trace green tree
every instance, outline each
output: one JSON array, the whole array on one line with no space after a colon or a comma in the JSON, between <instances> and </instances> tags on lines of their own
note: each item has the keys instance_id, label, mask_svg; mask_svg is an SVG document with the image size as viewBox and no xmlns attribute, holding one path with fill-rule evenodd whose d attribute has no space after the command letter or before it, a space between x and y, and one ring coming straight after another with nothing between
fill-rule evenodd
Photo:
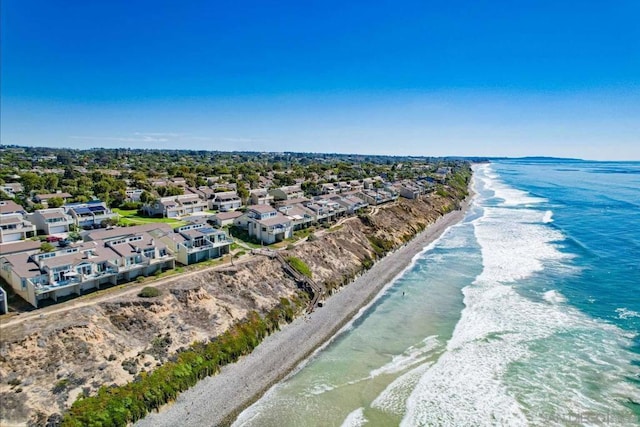
<instances>
[{"instance_id":1,"label":"green tree","mask_svg":"<svg viewBox=\"0 0 640 427\"><path fill-rule=\"evenodd\" d=\"M155 199L155 198L151 193L147 191L143 191L140 196L140 198L141 202L146 204L149 203L153 202Z\"/></svg>"},{"instance_id":2,"label":"green tree","mask_svg":"<svg viewBox=\"0 0 640 427\"><path fill-rule=\"evenodd\" d=\"M237 184L237 193L241 200L243 204L246 204L248 199L249 199L250 193L249 191L246 187L244 182L239 180L235 183Z\"/></svg>"},{"instance_id":3,"label":"green tree","mask_svg":"<svg viewBox=\"0 0 640 427\"><path fill-rule=\"evenodd\" d=\"M50 199L49 199L47 203L48 207L52 208L56 208L60 207L64 204L64 200L60 197L54 197Z\"/></svg>"},{"instance_id":4,"label":"green tree","mask_svg":"<svg viewBox=\"0 0 640 427\"><path fill-rule=\"evenodd\" d=\"M40 247L41 252L50 252L54 251L55 248L51 243L47 242L43 242Z\"/></svg>"},{"instance_id":5,"label":"green tree","mask_svg":"<svg viewBox=\"0 0 640 427\"><path fill-rule=\"evenodd\" d=\"M46 174L44 177L44 187L50 191L53 192L57 190L58 188L59 183L59 179L57 174Z\"/></svg>"},{"instance_id":6,"label":"green tree","mask_svg":"<svg viewBox=\"0 0 640 427\"><path fill-rule=\"evenodd\" d=\"M42 189L44 184L41 176L35 173L31 172L25 172L21 174L20 179L26 193L36 190Z\"/></svg>"}]
</instances>

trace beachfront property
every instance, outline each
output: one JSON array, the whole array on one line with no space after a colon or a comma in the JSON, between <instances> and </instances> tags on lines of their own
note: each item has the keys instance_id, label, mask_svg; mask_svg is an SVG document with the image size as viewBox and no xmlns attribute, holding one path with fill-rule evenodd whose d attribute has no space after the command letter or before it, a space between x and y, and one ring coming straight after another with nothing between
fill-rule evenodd
<instances>
[{"instance_id":1,"label":"beachfront property","mask_svg":"<svg viewBox=\"0 0 640 427\"><path fill-rule=\"evenodd\" d=\"M334 221L346 212L346 208L335 201L330 199L320 197L316 197L314 200L306 204L305 208L313 212L315 223L325 223Z\"/></svg>"},{"instance_id":2,"label":"beachfront property","mask_svg":"<svg viewBox=\"0 0 640 427\"><path fill-rule=\"evenodd\" d=\"M247 230L248 234L265 244L270 244L284 240L293 236L293 227L291 219L279 212L271 206L265 205L249 205L245 213L234 221L234 225Z\"/></svg>"},{"instance_id":3,"label":"beachfront property","mask_svg":"<svg viewBox=\"0 0 640 427\"><path fill-rule=\"evenodd\" d=\"M74 218L67 214L64 208L59 208L39 209L27 216L28 220L35 225L37 230L39 233L48 235L69 233L71 225L74 225Z\"/></svg>"},{"instance_id":4,"label":"beachfront property","mask_svg":"<svg viewBox=\"0 0 640 427\"><path fill-rule=\"evenodd\" d=\"M353 193L354 195L362 200L368 204L374 206L386 203L391 202L398 199L399 193L390 187L388 186L384 188L366 189Z\"/></svg>"},{"instance_id":5,"label":"beachfront property","mask_svg":"<svg viewBox=\"0 0 640 427\"><path fill-rule=\"evenodd\" d=\"M276 203L278 210L291 219L294 230L302 229L311 225L324 223L334 221L347 214L352 215L367 207L368 203L355 196L355 192L342 194L328 194L317 196L312 199L302 198L280 201Z\"/></svg>"},{"instance_id":6,"label":"beachfront property","mask_svg":"<svg viewBox=\"0 0 640 427\"><path fill-rule=\"evenodd\" d=\"M59 247L49 252L42 252L39 248L40 243L31 241L14 243L3 248L0 258L0 275L14 290L21 297L36 308L42 300L51 299L55 301L59 298L110 285L129 282L139 276L147 276L159 271L174 268L176 258L157 237L173 231L165 224L147 224L142 226L117 228L92 232L87 235L88 241L65 247ZM33 243L32 247L18 248L18 245ZM10 251L14 246L18 251Z\"/></svg>"},{"instance_id":7,"label":"beachfront property","mask_svg":"<svg viewBox=\"0 0 640 427\"><path fill-rule=\"evenodd\" d=\"M206 211L208 206L206 201L202 200L197 194L186 194L182 195L163 197L149 204L143 206L142 211L149 216L156 217L177 218L183 216Z\"/></svg>"},{"instance_id":8,"label":"beachfront property","mask_svg":"<svg viewBox=\"0 0 640 427\"><path fill-rule=\"evenodd\" d=\"M171 252L176 256L176 260L181 264L185 265L189 265L211 259L218 258L230 252L230 246L233 241L225 232L213 228L205 223L200 223L196 224L189 224L175 229L175 233L165 234L159 237L162 242L166 243Z\"/></svg>"},{"instance_id":9,"label":"beachfront property","mask_svg":"<svg viewBox=\"0 0 640 427\"><path fill-rule=\"evenodd\" d=\"M229 252L232 241L226 233L220 230L212 228L204 219L173 229L166 223L154 223L128 227L118 227L108 230L100 230L89 233L86 239L97 241L105 241L125 237L132 234L147 233L157 240L165 244L170 253L174 256L177 262L184 265L188 265L206 260L220 257Z\"/></svg>"},{"instance_id":10,"label":"beachfront property","mask_svg":"<svg viewBox=\"0 0 640 427\"><path fill-rule=\"evenodd\" d=\"M296 202L294 203L286 203L281 205L278 209L278 211L287 216L290 220L294 231L303 229L308 227L315 223L315 216L313 211L305 207L303 203Z\"/></svg>"},{"instance_id":11,"label":"beachfront property","mask_svg":"<svg viewBox=\"0 0 640 427\"><path fill-rule=\"evenodd\" d=\"M408 183L399 183L394 185L394 189L401 195L399 196L409 199L417 199L422 193L421 189L415 185Z\"/></svg>"},{"instance_id":12,"label":"beachfront property","mask_svg":"<svg viewBox=\"0 0 640 427\"><path fill-rule=\"evenodd\" d=\"M394 184L393 187L399 194L401 196L408 199L415 199L422 195L428 194L429 192L433 191L434 187L433 183L426 179L420 179L418 180L403 180Z\"/></svg>"},{"instance_id":13,"label":"beachfront property","mask_svg":"<svg viewBox=\"0 0 640 427\"><path fill-rule=\"evenodd\" d=\"M439 167L434 174L435 179L441 183L445 183L446 182L446 178L450 175L452 170L451 167Z\"/></svg>"},{"instance_id":14,"label":"beachfront property","mask_svg":"<svg viewBox=\"0 0 640 427\"><path fill-rule=\"evenodd\" d=\"M95 200L85 203L79 203L67 204L62 207L66 210L66 213L72 217L75 225L80 228L87 229L102 227L104 221L114 220L117 219L118 215L110 210L105 203L99 200Z\"/></svg>"},{"instance_id":15,"label":"beachfront property","mask_svg":"<svg viewBox=\"0 0 640 427\"><path fill-rule=\"evenodd\" d=\"M330 195L320 196L319 198L330 200L340 205L344 210L347 214L352 215L365 208L368 206L368 203L357 197L356 198L355 192L348 193L342 194L338 196L334 195Z\"/></svg>"},{"instance_id":16,"label":"beachfront property","mask_svg":"<svg viewBox=\"0 0 640 427\"><path fill-rule=\"evenodd\" d=\"M236 210L242 206L242 202L236 191L227 191L223 192L219 192L215 193L215 197L211 200L209 200L209 209L216 210L220 212L226 212Z\"/></svg>"},{"instance_id":17,"label":"beachfront property","mask_svg":"<svg viewBox=\"0 0 640 427\"><path fill-rule=\"evenodd\" d=\"M33 254L23 252L0 256L0 275L13 289L18 295L36 308L42 300L49 299L56 301L62 297L75 294L80 295L84 291L101 287L102 285L128 282L139 276L147 276L161 270L175 267L175 258L168 252L165 244L156 240L149 233L139 232L104 240L90 241L52 251Z\"/></svg>"}]
</instances>

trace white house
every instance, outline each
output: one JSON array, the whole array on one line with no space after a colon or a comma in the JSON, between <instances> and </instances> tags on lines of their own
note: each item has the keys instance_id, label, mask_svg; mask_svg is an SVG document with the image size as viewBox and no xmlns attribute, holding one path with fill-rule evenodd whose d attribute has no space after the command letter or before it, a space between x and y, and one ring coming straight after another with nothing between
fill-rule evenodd
<instances>
[{"instance_id":1,"label":"white house","mask_svg":"<svg viewBox=\"0 0 640 427\"><path fill-rule=\"evenodd\" d=\"M62 207L66 210L66 213L72 217L76 226L87 229L88 228L98 228L105 220L117 219L118 215L110 210L105 203L99 200L96 200L85 203L79 203L67 204Z\"/></svg>"},{"instance_id":2,"label":"white house","mask_svg":"<svg viewBox=\"0 0 640 427\"><path fill-rule=\"evenodd\" d=\"M242 206L242 202L236 191L227 191L215 193L214 199L210 200L209 203L210 209L214 209L222 212L226 212L236 210Z\"/></svg>"},{"instance_id":3,"label":"white house","mask_svg":"<svg viewBox=\"0 0 640 427\"><path fill-rule=\"evenodd\" d=\"M29 221L35 225L38 231L40 231L44 234L58 234L70 232L70 226L74 224L74 221L72 217L66 213L64 208L51 208L49 209L40 209L28 215Z\"/></svg>"},{"instance_id":4,"label":"white house","mask_svg":"<svg viewBox=\"0 0 640 427\"><path fill-rule=\"evenodd\" d=\"M292 237L293 233L293 227L291 219L279 212L275 209L267 205L252 205L247 208L246 213L234 221L235 225L245 228L250 236L254 237L263 243L270 244Z\"/></svg>"}]
</instances>

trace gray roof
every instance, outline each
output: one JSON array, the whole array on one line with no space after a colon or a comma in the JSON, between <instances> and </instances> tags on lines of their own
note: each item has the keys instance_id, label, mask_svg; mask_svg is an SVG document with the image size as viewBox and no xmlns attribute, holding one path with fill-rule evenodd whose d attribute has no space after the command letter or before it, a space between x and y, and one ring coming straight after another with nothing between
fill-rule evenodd
<instances>
[{"instance_id":1,"label":"gray roof","mask_svg":"<svg viewBox=\"0 0 640 427\"><path fill-rule=\"evenodd\" d=\"M56 197L64 198L68 198L72 197L71 194L67 193L52 193L48 194L40 194L36 195L36 198L40 200L47 200Z\"/></svg>"},{"instance_id":2,"label":"gray roof","mask_svg":"<svg viewBox=\"0 0 640 427\"><path fill-rule=\"evenodd\" d=\"M30 255L27 253L17 253L4 256L4 257L12 266L14 271L19 277L28 278L36 277L42 275L42 273L40 269L36 263L30 260Z\"/></svg>"},{"instance_id":3,"label":"gray roof","mask_svg":"<svg viewBox=\"0 0 640 427\"><path fill-rule=\"evenodd\" d=\"M4 200L0 202L0 214L4 214L18 212L25 212L24 208L20 205L11 200Z\"/></svg>"},{"instance_id":4,"label":"gray roof","mask_svg":"<svg viewBox=\"0 0 640 427\"><path fill-rule=\"evenodd\" d=\"M67 219L66 215L60 211L52 212L42 212L38 211L38 212L43 218L48 219L53 219L58 218Z\"/></svg>"},{"instance_id":5,"label":"gray roof","mask_svg":"<svg viewBox=\"0 0 640 427\"><path fill-rule=\"evenodd\" d=\"M270 218L262 220L257 220L258 223L265 226L271 226L281 224L285 224L290 223L291 220L287 217L280 213L277 213L279 214L275 217Z\"/></svg>"},{"instance_id":6,"label":"gray roof","mask_svg":"<svg viewBox=\"0 0 640 427\"><path fill-rule=\"evenodd\" d=\"M247 207L247 209L255 211L259 213L269 213L275 211L275 209L269 205L251 205Z\"/></svg>"},{"instance_id":7,"label":"gray roof","mask_svg":"<svg viewBox=\"0 0 640 427\"><path fill-rule=\"evenodd\" d=\"M215 215L215 218L221 221L225 220L234 219L243 215L243 213L238 211L231 211L227 212L222 212Z\"/></svg>"},{"instance_id":8,"label":"gray roof","mask_svg":"<svg viewBox=\"0 0 640 427\"><path fill-rule=\"evenodd\" d=\"M0 243L0 255L22 252L30 252L35 251L39 249L42 243L39 241L26 240L24 241L13 242L5 243Z\"/></svg>"},{"instance_id":9,"label":"gray roof","mask_svg":"<svg viewBox=\"0 0 640 427\"><path fill-rule=\"evenodd\" d=\"M173 231L170 225L163 223L152 223L150 224L146 224L129 227L116 227L112 229L100 230L93 231L88 234L88 237L92 240L98 240L109 239L117 237L135 234L143 232L149 232L153 230L158 229L165 233L172 233Z\"/></svg>"},{"instance_id":10,"label":"gray roof","mask_svg":"<svg viewBox=\"0 0 640 427\"><path fill-rule=\"evenodd\" d=\"M51 268L66 265L76 265L85 262L97 263L115 259L119 257L117 253L108 247L100 246L90 246L82 245L77 252L66 254L57 254L53 257L44 259L39 262L42 267L46 266ZM82 250L90 250L96 255L88 257Z\"/></svg>"}]
</instances>

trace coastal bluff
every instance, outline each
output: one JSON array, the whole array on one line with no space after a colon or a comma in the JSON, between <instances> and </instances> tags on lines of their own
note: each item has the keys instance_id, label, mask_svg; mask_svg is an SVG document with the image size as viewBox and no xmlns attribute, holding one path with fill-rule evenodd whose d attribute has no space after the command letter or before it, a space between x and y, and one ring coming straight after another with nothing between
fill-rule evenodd
<instances>
[{"instance_id":1,"label":"coastal bluff","mask_svg":"<svg viewBox=\"0 0 640 427\"><path fill-rule=\"evenodd\" d=\"M150 372L196 341L207 341L221 334L253 312L264 315L277 306L283 298L295 298L301 293L296 283L277 260L266 257L246 255L244 260L231 267L227 265L172 277L151 285L160 290L160 295L150 298L142 298L133 293L113 298L97 299L89 304L80 304L72 310L56 312L4 327L0 331L0 400L2 404L1 425L54 425L80 395L92 396L101 386L120 385L133 381L143 372ZM329 294L347 285L388 252L402 246L445 214L458 209L466 194L451 189L444 194L431 194L414 200L402 199L390 204L373 208L367 213L344 220L330 228L315 232L314 238L282 251L283 256L299 258L310 268L314 281L324 286Z\"/></svg>"}]
</instances>

